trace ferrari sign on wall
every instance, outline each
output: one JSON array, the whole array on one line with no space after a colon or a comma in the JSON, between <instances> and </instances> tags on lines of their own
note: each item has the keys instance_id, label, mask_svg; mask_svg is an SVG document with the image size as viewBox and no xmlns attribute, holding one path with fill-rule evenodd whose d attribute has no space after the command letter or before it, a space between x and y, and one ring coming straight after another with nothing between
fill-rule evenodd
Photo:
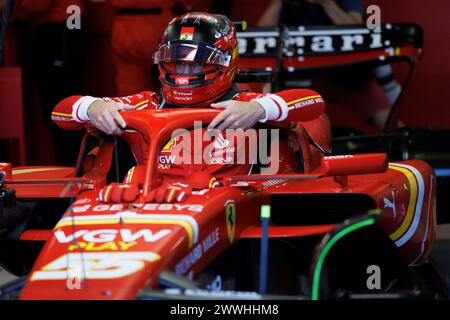
<instances>
[{"instance_id":1,"label":"ferrari sign on wall","mask_svg":"<svg viewBox=\"0 0 450 320\"><path fill-rule=\"evenodd\" d=\"M379 28L373 29L369 29L364 26L356 26L344 27L340 26L332 27L289 27L280 32L277 28L255 28L249 29L245 32L238 33L238 38L239 54L245 56L276 56L281 44L284 56L299 56L306 55L350 53L361 51L367 51L386 48L394 48L407 44L420 45L421 39L421 31L414 25L399 25L387 24Z\"/></svg>"}]
</instances>

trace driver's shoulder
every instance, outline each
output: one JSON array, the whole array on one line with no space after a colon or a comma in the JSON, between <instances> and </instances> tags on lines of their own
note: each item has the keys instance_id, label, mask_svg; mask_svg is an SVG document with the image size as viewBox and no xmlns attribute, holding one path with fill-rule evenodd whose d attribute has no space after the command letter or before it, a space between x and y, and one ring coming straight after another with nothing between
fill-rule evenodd
<instances>
[{"instance_id":1,"label":"driver's shoulder","mask_svg":"<svg viewBox=\"0 0 450 320\"><path fill-rule=\"evenodd\" d=\"M141 91L137 93L134 96L138 97L142 99L148 99L154 101L152 100L157 100L161 97L160 96L157 92L153 91Z\"/></svg>"},{"instance_id":2,"label":"driver's shoulder","mask_svg":"<svg viewBox=\"0 0 450 320\"><path fill-rule=\"evenodd\" d=\"M135 101L136 102L141 105L145 104L148 107L154 109L154 108L158 108L160 104L161 98L159 93L152 91L142 91L134 95Z\"/></svg>"}]
</instances>

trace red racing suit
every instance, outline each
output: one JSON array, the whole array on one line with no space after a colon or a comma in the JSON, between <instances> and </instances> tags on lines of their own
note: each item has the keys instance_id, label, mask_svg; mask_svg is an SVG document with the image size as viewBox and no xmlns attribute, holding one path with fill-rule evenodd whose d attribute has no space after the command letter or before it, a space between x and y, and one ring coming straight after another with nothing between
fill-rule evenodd
<instances>
[{"instance_id":1,"label":"red racing suit","mask_svg":"<svg viewBox=\"0 0 450 320\"><path fill-rule=\"evenodd\" d=\"M251 92L241 92L234 95L233 100L247 102L256 101L265 109L265 117L259 122L276 121L307 121L315 119L324 112L325 104L321 96L314 91L306 89L291 89L272 94L263 94ZM65 99L56 106L52 114L52 119L59 127L69 130L81 129L89 124L87 112L90 105L96 100L111 101L116 101L121 112L130 112L130 110L161 109L161 97L154 92L144 91L130 96L110 98L97 98L89 96L72 96ZM194 172L207 170L211 175L234 174L246 174L251 164L244 166L224 161L206 165L192 165L170 166L166 160L171 158L170 149L165 147L161 150L159 168L160 172L169 176L190 176ZM145 163L148 150L141 141L140 135L125 137L133 152L138 167ZM212 152L213 156L220 152ZM170 146L171 139L167 146Z\"/></svg>"},{"instance_id":2,"label":"red racing suit","mask_svg":"<svg viewBox=\"0 0 450 320\"><path fill-rule=\"evenodd\" d=\"M143 90L157 90L158 84L157 76L153 78L151 72L153 64L152 57L156 50L160 37L167 25L175 16L172 12L172 8L175 4L175 0L160 1L156 0L110 0L111 4L116 11L111 39L112 39L113 59L116 71L116 94L121 95L126 95ZM124 9L131 9L136 10L136 14L119 14ZM139 14L139 10L150 10L155 9L155 14ZM160 9L160 13L156 12Z\"/></svg>"}]
</instances>

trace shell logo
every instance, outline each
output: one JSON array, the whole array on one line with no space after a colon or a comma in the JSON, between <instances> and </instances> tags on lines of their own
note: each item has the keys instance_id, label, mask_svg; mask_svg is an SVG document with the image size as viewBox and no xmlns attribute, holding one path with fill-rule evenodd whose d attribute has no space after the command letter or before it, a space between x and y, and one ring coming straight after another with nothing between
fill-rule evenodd
<instances>
[{"instance_id":1,"label":"shell logo","mask_svg":"<svg viewBox=\"0 0 450 320\"><path fill-rule=\"evenodd\" d=\"M172 152L173 148L176 144L176 139L171 139L170 141L166 143L162 149L162 152Z\"/></svg>"}]
</instances>

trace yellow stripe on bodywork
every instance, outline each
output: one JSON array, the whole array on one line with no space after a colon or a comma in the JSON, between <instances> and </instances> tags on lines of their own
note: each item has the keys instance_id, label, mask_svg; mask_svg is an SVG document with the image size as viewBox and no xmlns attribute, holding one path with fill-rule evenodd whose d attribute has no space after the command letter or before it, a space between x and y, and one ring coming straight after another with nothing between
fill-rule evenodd
<instances>
[{"instance_id":1,"label":"yellow stripe on bodywork","mask_svg":"<svg viewBox=\"0 0 450 320\"><path fill-rule=\"evenodd\" d=\"M407 214L405 218L399 228L394 232L390 234L390 238L395 241L401 237L406 231L411 224L414 216L415 208L417 201L417 183L415 178L413 174L408 170L404 168L398 167L389 164L389 169L395 170L400 172L404 174L409 182L410 190L410 196L408 205Z\"/></svg>"},{"instance_id":2,"label":"yellow stripe on bodywork","mask_svg":"<svg viewBox=\"0 0 450 320\"><path fill-rule=\"evenodd\" d=\"M136 224L165 224L178 225L184 228L188 235L189 244L189 248L193 247L194 239L193 230L191 225L187 221L172 219L163 220L161 219L150 219L152 218L144 219L136 219L129 217L122 217L121 219L123 223ZM57 224L54 229L55 230L62 227L68 226L95 225L102 225L119 224L118 219L106 219L102 220L86 220L64 221Z\"/></svg>"},{"instance_id":3,"label":"yellow stripe on bodywork","mask_svg":"<svg viewBox=\"0 0 450 320\"><path fill-rule=\"evenodd\" d=\"M13 175L25 174L30 173L42 172L49 171L59 170L68 169L66 168L60 168L54 167L56 168L39 168L21 169L13 170Z\"/></svg>"},{"instance_id":4,"label":"yellow stripe on bodywork","mask_svg":"<svg viewBox=\"0 0 450 320\"><path fill-rule=\"evenodd\" d=\"M212 177L209 182L209 183L208 187L211 188L212 188L214 183L217 179L214 177Z\"/></svg>"},{"instance_id":5,"label":"yellow stripe on bodywork","mask_svg":"<svg viewBox=\"0 0 450 320\"><path fill-rule=\"evenodd\" d=\"M292 101L288 102L287 105L290 106L299 102L300 102L312 99L319 98L322 96L320 95L313 95L315 96L310 96L302 98Z\"/></svg>"}]
</instances>

